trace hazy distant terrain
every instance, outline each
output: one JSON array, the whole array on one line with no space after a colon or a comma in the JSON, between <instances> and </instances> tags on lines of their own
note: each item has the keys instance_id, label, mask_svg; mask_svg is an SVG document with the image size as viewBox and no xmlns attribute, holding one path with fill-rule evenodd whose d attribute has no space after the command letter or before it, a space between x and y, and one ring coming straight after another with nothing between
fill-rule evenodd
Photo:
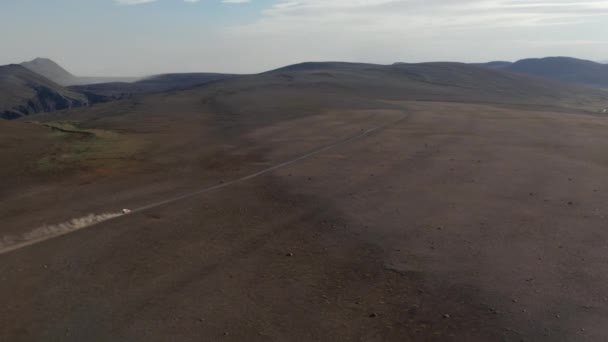
<instances>
[{"instance_id":1,"label":"hazy distant terrain","mask_svg":"<svg viewBox=\"0 0 608 342\"><path fill-rule=\"evenodd\" d=\"M493 62L481 63L472 63L472 65L493 69L497 70L504 69L513 64L512 62L504 61L491 61Z\"/></svg>"},{"instance_id":2,"label":"hazy distant terrain","mask_svg":"<svg viewBox=\"0 0 608 342\"><path fill-rule=\"evenodd\" d=\"M210 73L178 73L174 74L166 74L153 76L129 83L125 82L119 82L97 83L73 86L69 89L80 92L100 95L108 97L119 97L124 95L143 94L157 93L171 91L181 90L215 81L236 77L237 75Z\"/></svg>"},{"instance_id":3,"label":"hazy distant terrain","mask_svg":"<svg viewBox=\"0 0 608 342\"><path fill-rule=\"evenodd\" d=\"M564 57L549 57L537 59L526 59L518 61L514 63L504 62L492 62L478 65L489 68L538 76L559 81L593 87L602 88L608 88L608 65L586 60Z\"/></svg>"},{"instance_id":4,"label":"hazy distant terrain","mask_svg":"<svg viewBox=\"0 0 608 342\"><path fill-rule=\"evenodd\" d=\"M37 58L31 61L21 63L22 66L51 80L63 86L98 83L119 82L132 82L137 80L139 78L129 77L83 77L75 76L53 61L46 58Z\"/></svg>"},{"instance_id":5,"label":"hazy distant terrain","mask_svg":"<svg viewBox=\"0 0 608 342\"><path fill-rule=\"evenodd\" d=\"M211 82L234 77L237 75L209 73L189 73L156 75L138 80L128 78L76 77L50 59L38 58L34 60L18 65L0 66L0 86L3 92L0 96L0 117L6 119L12 119L22 116L42 112L47 112L111 101L139 94L157 93L180 90L202 85ZM66 88L62 85L73 85Z\"/></svg>"}]
</instances>

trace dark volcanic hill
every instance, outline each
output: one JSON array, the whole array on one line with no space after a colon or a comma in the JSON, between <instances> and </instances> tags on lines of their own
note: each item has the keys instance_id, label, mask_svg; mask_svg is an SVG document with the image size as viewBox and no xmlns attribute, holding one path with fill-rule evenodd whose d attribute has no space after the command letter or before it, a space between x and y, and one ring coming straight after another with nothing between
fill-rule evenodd
<instances>
[{"instance_id":1,"label":"dark volcanic hill","mask_svg":"<svg viewBox=\"0 0 608 342\"><path fill-rule=\"evenodd\" d=\"M47 78L52 81L61 85L68 85L77 83L77 77L73 75L69 72L53 61L49 59L45 58L37 58L31 61L21 63L22 66L34 72Z\"/></svg>"},{"instance_id":2,"label":"dark volcanic hill","mask_svg":"<svg viewBox=\"0 0 608 342\"><path fill-rule=\"evenodd\" d=\"M38 74L31 71L20 65L8 65L6 66L0 66L0 118L12 119L31 114L84 106L88 105L88 101L84 95L69 90Z\"/></svg>"},{"instance_id":3,"label":"dark volcanic hill","mask_svg":"<svg viewBox=\"0 0 608 342\"><path fill-rule=\"evenodd\" d=\"M520 60L514 63L504 64L494 62L477 65L494 69L498 68L507 71L538 76L555 80L587 86L602 88L608 88L608 65L591 61L567 57L546 57L548 58L530 59L526 59Z\"/></svg>"}]
</instances>

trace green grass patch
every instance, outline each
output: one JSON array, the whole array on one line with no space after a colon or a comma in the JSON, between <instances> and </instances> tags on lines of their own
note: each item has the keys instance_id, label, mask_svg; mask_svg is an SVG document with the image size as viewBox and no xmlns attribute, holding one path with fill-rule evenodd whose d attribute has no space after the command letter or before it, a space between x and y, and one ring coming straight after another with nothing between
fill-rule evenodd
<instances>
[{"instance_id":1,"label":"green grass patch","mask_svg":"<svg viewBox=\"0 0 608 342\"><path fill-rule=\"evenodd\" d=\"M50 135L55 142L49 152L35 162L34 169L40 173L57 173L72 170L111 170L120 168L133 161L142 144L133 137L106 130L82 128L73 122L58 121L54 122L34 123L51 129Z\"/></svg>"}]
</instances>

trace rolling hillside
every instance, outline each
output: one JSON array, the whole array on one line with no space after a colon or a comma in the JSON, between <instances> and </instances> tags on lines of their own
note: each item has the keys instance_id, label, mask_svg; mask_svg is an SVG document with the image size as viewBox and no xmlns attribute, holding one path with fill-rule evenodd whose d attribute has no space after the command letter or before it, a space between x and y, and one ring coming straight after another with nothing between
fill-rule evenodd
<instances>
[{"instance_id":1,"label":"rolling hillside","mask_svg":"<svg viewBox=\"0 0 608 342\"><path fill-rule=\"evenodd\" d=\"M246 102L248 110L258 107L275 107L282 104L298 110L320 103L343 107L374 100L416 100L541 105L557 107L574 108L597 112L606 107L608 102L608 92L579 87L537 77L496 70L491 70L460 63L433 63L385 65L342 63L331 62L329 63L305 63L289 66L257 75L246 76L215 83L199 91L210 103L227 108L244 108L241 100Z\"/></svg>"},{"instance_id":2,"label":"rolling hillside","mask_svg":"<svg viewBox=\"0 0 608 342\"><path fill-rule=\"evenodd\" d=\"M98 83L72 86L70 89L87 94L91 94L100 95L106 97L120 97L124 95L143 94L158 93L189 88L220 80L236 77L237 75L213 73L175 73L173 74L165 74L153 76L134 82L120 82Z\"/></svg>"},{"instance_id":3,"label":"rolling hillside","mask_svg":"<svg viewBox=\"0 0 608 342\"><path fill-rule=\"evenodd\" d=\"M432 63L380 65L374 64L331 62L307 62L288 66L256 75L238 75L207 73L168 74L155 76L132 83L120 82L73 86L67 90L55 84L50 89L56 88L60 94L66 94L65 98L82 99L86 96L89 103L105 102L133 95L149 95L193 89L188 93L197 94L207 105L231 111L239 111L246 107L249 111L262 110L284 105L298 111L316 106L325 105L344 107L365 101L404 100L467 102L538 105L576 109L599 112L608 106L608 93L524 74L460 63ZM66 108L72 106L65 103L55 106L34 105L30 110L21 103L11 103L10 108L22 107L21 113L27 113ZM21 114L4 114L5 117L17 117ZM29 72L30 79L38 75ZM75 105L81 105L83 101L76 101Z\"/></svg>"},{"instance_id":4,"label":"rolling hillside","mask_svg":"<svg viewBox=\"0 0 608 342\"><path fill-rule=\"evenodd\" d=\"M512 64L512 62L504 61L491 61L493 62L481 63L474 63L470 64L473 65L487 68L491 69L500 70L506 68L510 65Z\"/></svg>"}]
</instances>

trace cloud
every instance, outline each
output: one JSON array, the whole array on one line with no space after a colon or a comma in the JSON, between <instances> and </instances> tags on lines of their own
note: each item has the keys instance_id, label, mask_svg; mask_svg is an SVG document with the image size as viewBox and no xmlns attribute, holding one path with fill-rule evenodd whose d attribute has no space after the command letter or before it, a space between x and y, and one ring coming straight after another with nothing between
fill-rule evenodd
<instances>
[{"instance_id":1,"label":"cloud","mask_svg":"<svg viewBox=\"0 0 608 342\"><path fill-rule=\"evenodd\" d=\"M265 18L257 23L257 28L275 30L279 26L287 26L291 30L297 30L315 25L326 26L341 26L350 30L406 31L415 28L461 28L524 25L529 26L568 23L574 20L608 15L608 0L584 1L559 0L385 0L282 0L265 12Z\"/></svg>"}]
</instances>

